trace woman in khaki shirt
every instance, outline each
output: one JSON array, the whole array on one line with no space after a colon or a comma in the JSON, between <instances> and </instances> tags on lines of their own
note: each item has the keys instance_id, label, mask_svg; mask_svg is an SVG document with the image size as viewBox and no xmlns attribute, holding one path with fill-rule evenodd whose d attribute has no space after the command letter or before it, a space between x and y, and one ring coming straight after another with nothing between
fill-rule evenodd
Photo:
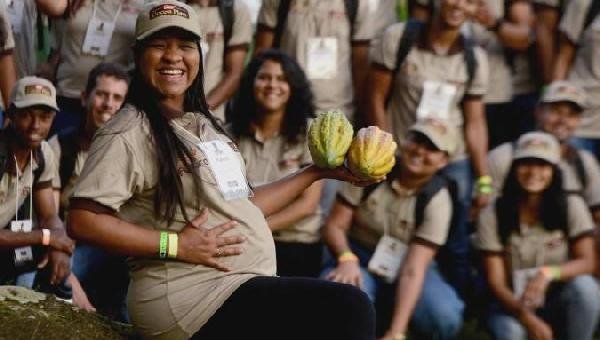
<instances>
[{"instance_id":1,"label":"woman in khaki shirt","mask_svg":"<svg viewBox=\"0 0 600 340\"><path fill-rule=\"evenodd\" d=\"M318 338L373 339L373 312L366 296L353 287L304 278L275 278L275 246L265 218L282 209L314 182L323 178L357 181L343 168L325 170L310 166L282 180L250 190L245 179L245 169L240 152L209 112L204 95L198 18L192 8L178 1L166 0L148 4L138 17L136 25L135 68L126 105L116 116L97 132L86 163L72 196L69 214L69 232L79 239L130 256L129 317L138 332L145 339L185 339L193 337L203 339L311 339Z\"/></svg>"},{"instance_id":2,"label":"woman in khaki shirt","mask_svg":"<svg viewBox=\"0 0 600 340\"><path fill-rule=\"evenodd\" d=\"M297 171L304 166L312 163L306 137L310 117L314 116L313 98L309 83L304 73L296 61L283 52L276 50L263 50L249 64L242 80L238 97L235 102L232 118L231 127L246 166L248 179L254 185L262 185L282 178ZM268 217L267 222L274 235L277 258L277 273L281 276L296 276L317 277L321 269L322 245L320 241L320 219L319 199L321 192L321 182L315 182L296 199L280 211Z\"/></svg>"},{"instance_id":3,"label":"woman in khaki shirt","mask_svg":"<svg viewBox=\"0 0 600 340\"><path fill-rule=\"evenodd\" d=\"M475 244L483 253L483 262L490 291L496 302L492 304L490 317L488 322L495 339L555 339L591 339L600 315L600 288L597 282L591 275L594 269L594 253L591 233L594 227L589 211L581 197L566 194L562 187L562 175L557 165L560 160L560 146L552 135L539 132L524 134L518 141L514 152L512 166L499 198L482 212L479 218Z\"/></svg>"}]
</instances>

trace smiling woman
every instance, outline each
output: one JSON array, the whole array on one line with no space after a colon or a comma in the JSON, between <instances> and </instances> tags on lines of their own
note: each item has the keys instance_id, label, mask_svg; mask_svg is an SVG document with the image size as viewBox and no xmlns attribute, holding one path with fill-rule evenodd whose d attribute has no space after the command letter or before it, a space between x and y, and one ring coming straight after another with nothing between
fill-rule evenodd
<instances>
[{"instance_id":1,"label":"smiling woman","mask_svg":"<svg viewBox=\"0 0 600 340\"><path fill-rule=\"evenodd\" d=\"M322 170L311 165L277 182L251 189L247 182L244 163L238 149L208 110L204 92L198 19L192 8L178 1L166 0L148 4L138 17L136 25L135 68L125 107L96 134L88 159L73 193L69 213L69 232L79 239L131 257L131 281L128 297L130 319L143 338L172 339L200 338L204 339L275 338L295 327L296 320L303 320L303 327L288 339L332 338L373 339L373 319L372 308L363 294L351 287L306 279L284 279L275 277L275 250L266 219L293 201L314 182L324 178L357 181L345 168Z\"/></svg>"}]
</instances>

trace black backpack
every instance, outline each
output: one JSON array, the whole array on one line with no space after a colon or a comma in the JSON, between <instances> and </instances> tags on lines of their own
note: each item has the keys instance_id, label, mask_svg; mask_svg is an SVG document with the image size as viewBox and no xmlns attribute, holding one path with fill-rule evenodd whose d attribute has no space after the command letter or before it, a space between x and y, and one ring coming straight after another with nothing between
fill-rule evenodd
<instances>
[{"instance_id":1,"label":"black backpack","mask_svg":"<svg viewBox=\"0 0 600 340\"><path fill-rule=\"evenodd\" d=\"M396 62L394 69L394 73L397 73L411 50L415 44L424 28L425 23L415 19L411 19L406 22L404 31L403 31L397 51ZM477 69L477 62L474 51L475 43L471 38L463 36L463 53L468 76L468 80L464 88L468 89L472 83L474 77Z\"/></svg>"},{"instance_id":2,"label":"black backpack","mask_svg":"<svg viewBox=\"0 0 600 340\"><path fill-rule=\"evenodd\" d=\"M283 32L287 19L291 2L291 0L281 0L278 8L277 17L277 21L276 26L274 30L275 34L272 48L279 48ZM354 23L357 15L358 9L358 0L344 0L344 3L347 16L351 26L351 30L353 33Z\"/></svg>"},{"instance_id":3,"label":"black backpack","mask_svg":"<svg viewBox=\"0 0 600 340\"><path fill-rule=\"evenodd\" d=\"M234 0L219 0L218 3L219 14L224 28L224 40L225 48L231 38L233 33L233 24L235 19L234 14Z\"/></svg>"},{"instance_id":4,"label":"black backpack","mask_svg":"<svg viewBox=\"0 0 600 340\"><path fill-rule=\"evenodd\" d=\"M81 150L79 142L79 135L77 129L71 128L64 132L58 133L57 138L61 149L61 153L59 163L59 176L63 187L68 182L74 171L78 152Z\"/></svg>"}]
</instances>

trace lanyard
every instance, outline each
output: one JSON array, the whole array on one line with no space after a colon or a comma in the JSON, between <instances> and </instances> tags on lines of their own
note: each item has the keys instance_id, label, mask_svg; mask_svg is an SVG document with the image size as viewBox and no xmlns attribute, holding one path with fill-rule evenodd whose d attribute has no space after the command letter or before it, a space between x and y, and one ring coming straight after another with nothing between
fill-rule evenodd
<instances>
[{"instance_id":1,"label":"lanyard","mask_svg":"<svg viewBox=\"0 0 600 340\"><path fill-rule=\"evenodd\" d=\"M16 156L14 156L16 175L17 175L16 182L16 191L15 212L15 216L18 221L19 198L20 193L19 186L20 177L22 176L21 172L20 172ZM32 215L32 204L33 178L33 158L31 150L30 152L30 160L29 164L31 180L29 198L30 202L29 203L29 215L31 219Z\"/></svg>"}]
</instances>

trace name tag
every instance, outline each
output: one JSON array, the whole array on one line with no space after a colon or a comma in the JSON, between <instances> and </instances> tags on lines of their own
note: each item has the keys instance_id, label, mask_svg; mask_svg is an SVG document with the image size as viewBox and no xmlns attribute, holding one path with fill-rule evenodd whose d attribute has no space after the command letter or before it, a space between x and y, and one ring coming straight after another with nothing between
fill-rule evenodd
<instances>
[{"instance_id":1,"label":"name tag","mask_svg":"<svg viewBox=\"0 0 600 340\"><path fill-rule=\"evenodd\" d=\"M525 290L527 283L537 275L539 271L539 268L529 268L525 269L521 269L513 271L512 276L513 290L515 298L521 298Z\"/></svg>"},{"instance_id":2,"label":"name tag","mask_svg":"<svg viewBox=\"0 0 600 340\"><path fill-rule=\"evenodd\" d=\"M115 27L115 23L103 21L94 17L93 17L88 25L82 48L82 52L88 54L99 56L106 56L110 45Z\"/></svg>"},{"instance_id":3,"label":"name tag","mask_svg":"<svg viewBox=\"0 0 600 340\"><path fill-rule=\"evenodd\" d=\"M423 92L417 111L417 119L430 118L435 118L445 120L449 119L452 102L457 91L456 86L441 82L428 80L424 82Z\"/></svg>"},{"instance_id":4,"label":"name tag","mask_svg":"<svg viewBox=\"0 0 600 340\"><path fill-rule=\"evenodd\" d=\"M225 200L232 200L250 197L250 189L244 176L240 162L237 155L229 145L223 141L215 140L216 141L204 142L199 143L198 146L204 153L208 161L211 170L216 180L219 189Z\"/></svg>"},{"instance_id":5,"label":"name tag","mask_svg":"<svg viewBox=\"0 0 600 340\"><path fill-rule=\"evenodd\" d=\"M33 255L31 246L27 246L25 247L19 247L14 250L15 254L15 266L19 267L23 265L28 262L33 261ZM17 220L15 221L11 221L11 231L16 232L32 232L32 220Z\"/></svg>"},{"instance_id":6,"label":"name tag","mask_svg":"<svg viewBox=\"0 0 600 340\"><path fill-rule=\"evenodd\" d=\"M25 0L9 0L7 8L8 15L10 20L13 32L16 34L20 33L22 26L23 19L24 15L24 4Z\"/></svg>"},{"instance_id":7,"label":"name tag","mask_svg":"<svg viewBox=\"0 0 600 340\"><path fill-rule=\"evenodd\" d=\"M309 79L334 79L337 75L337 38L309 38L307 42L307 75Z\"/></svg>"},{"instance_id":8,"label":"name tag","mask_svg":"<svg viewBox=\"0 0 600 340\"><path fill-rule=\"evenodd\" d=\"M393 283L397 277L408 247L400 241L390 236L385 235L380 238L375 251L368 264L369 271L384 278L387 283Z\"/></svg>"}]
</instances>

